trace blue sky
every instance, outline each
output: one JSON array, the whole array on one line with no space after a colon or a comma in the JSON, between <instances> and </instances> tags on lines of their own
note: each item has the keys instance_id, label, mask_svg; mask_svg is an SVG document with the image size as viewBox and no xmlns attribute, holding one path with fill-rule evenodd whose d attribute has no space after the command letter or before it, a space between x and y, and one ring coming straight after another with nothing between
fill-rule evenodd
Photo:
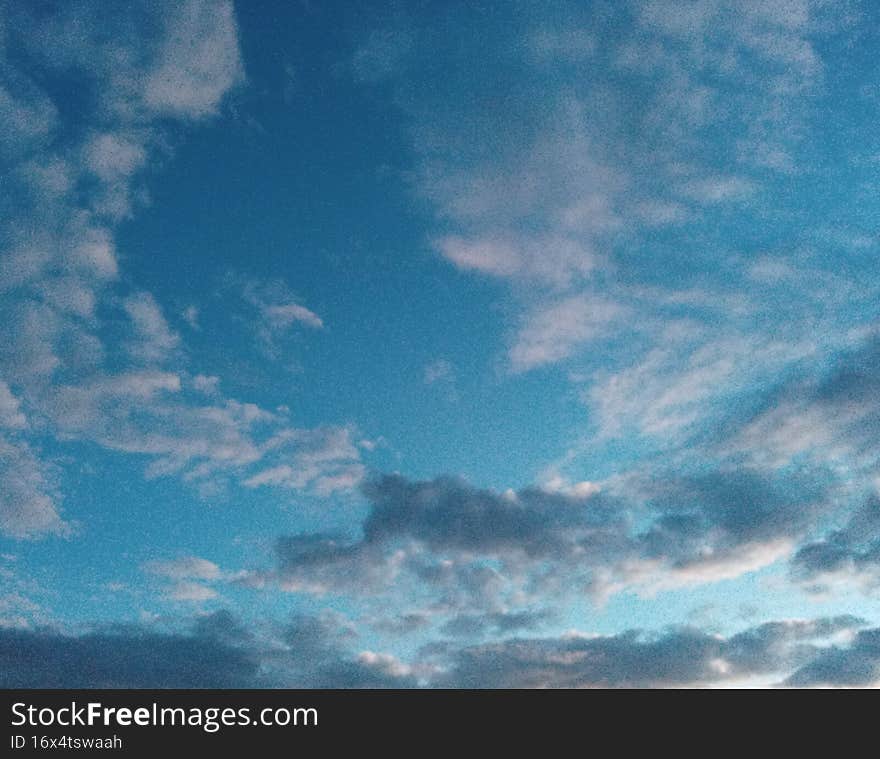
<instances>
[{"instance_id":1,"label":"blue sky","mask_svg":"<svg viewBox=\"0 0 880 759\"><path fill-rule=\"evenodd\" d=\"M6 686L321 686L872 685L880 678L880 578L878 249L877 8L870 3L721 1L594 3L240 3L190 0L175 2L0 4L0 650Z\"/></svg>"}]
</instances>

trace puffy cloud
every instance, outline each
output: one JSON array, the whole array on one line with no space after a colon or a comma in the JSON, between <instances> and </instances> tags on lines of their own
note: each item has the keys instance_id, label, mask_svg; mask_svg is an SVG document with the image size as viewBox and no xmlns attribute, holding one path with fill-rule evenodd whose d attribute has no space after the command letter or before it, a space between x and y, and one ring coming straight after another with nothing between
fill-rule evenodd
<instances>
[{"instance_id":1,"label":"puffy cloud","mask_svg":"<svg viewBox=\"0 0 880 759\"><path fill-rule=\"evenodd\" d=\"M725 638L691 628L680 628L652 635L631 631L609 636L586 636L574 634L557 638L516 639L451 650L448 654L450 665L434 684L457 687L508 688L554 687L558 688L707 686L761 678L766 685L773 682L802 662L821 661L824 654L813 642L820 642L838 633L851 631L863 623L852 617L769 623Z\"/></svg>"},{"instance_id":2,"label":"puffy cloud","mask_svg":"<svg viewBox=\"0 0 880 759\"><path fill-rule=\"evenodd\" d=\"M286 623L248 628L226 610L195 618L189 630L167 633L141 626L126 626L71 635L49 629L0 629L0 685L7 688L58 688L214 688L295 687L330 688L474 687L478 688L706 686L750 682L796 685L835 684L865 685L877 680L877 629L860 630L864 621L851 617L771 622L726 637L691 628L675 628L656 632L630 631L608 636L569 634L554 638L513 638L491 643L461 646L447 641L430 644L408 662L386 653L356 649L357 636L345 619L336 614L296 615Z\"/></svg>"},{"instance_id":3,"label":"puffy cloud","mask_svg":"<svg viewBox=\"0 0 880 759\"><path fill-rule=\"evenodd\" d=\"M804 664L785 681L787 685L798 687L834 686L841 687L875 687L880 680L880 629L875 628L858 631L847 645L834 645L822 650L810 661Z\"/></svg>"},{"instance_id":4,"label":"puffy cloud","mask_svg":"<svg viewBox=\"0 0 880 759\"><path fill-rule=\"evenodd\" d=\"M167 597L174 601L201 603L218 597L218 592L208 584L223 579L220 569L216 564L204 558L192 556L184 556L171 560L155 560L145 563L142 568L148 573L174 582L166 591Z\"/></svg>"},{"instance_id":5,"label":"puffy cloud","mask_svg":"<svg viewBox=\"0 0 880 759\"><path fill-rule=\"evenodd\" d=\"M812 591L823 591L839 583L848 581L872 591L880 585L880 498L872 494L862 506L853 512L844 527L832 531L820 539L801 546L792 560L792 573L796 579L807 584Z\"/></svg>"},{"instance_id":6,"label":"puffy cloud","mask_svg":"<svg viewBox=\"0 0 880 759\"><path fill-rule=\"evenodd\" d=\"M238 42L238 34L233 4L229 2L206 2L202 0L188 0L184 2L172 4L163 19L165 30L156 58L144 78L143 98L147 107L158 114L193 119L199 119L216 113L225 94L243 80L244 74Z\"/></svg>"},{"instance_id":7,"label":"puffy cloud","mask_svg":"<svg viewBox=\"0 0 880 759\"><path fill-rule=\"evenodd\" d=\"M399 476L386 476L365 486L364 491L373 508L363 523L364 544L377 544L398 539L414 539L436 551L451 550L480 553L509 551L537 557L565 554L572 551L579 535L614 523L614 516L602 501L579 500L535 490L525 490L511 497L473 488L456 479L441 479L429 482L410 482Z\"/></svg>"},{"instance_id":8,"label":"puffy cloud","mask_svg":"<svg viewBox=\"0 0 880 759\"><path fill-rule=\"evenodd\" d=\"M530 602L587 594L598 600L626 589L648 596L670 588L715 582L760 569L790 554L819 518L831 508L821 478L790 477L775 480L751 469L690 476L666 474L648 479L631 478L606 492L593 488L571 492L533 488L501 493L478 489L452 477L413 483L400 476L384 476L362 486L371 507L361 526L362 536L354 540L326 533L306 533L281 537L276 544L277 569L248 574L248 583L274 581L287 591L310 593L355 593L363 598L378 595L386 604L412 593L431 594L435 618L454 617L463 613L520 613ZM489 617L478 624L494 626Z\"/></svg>"},{"instance_id":9,"label":"puffy cloud","mask_svg":"<svg viewBox=\"0 0 880 759\"><path fill-rule=\"evenodd\" d=\"M31 630L0 629L0 686L7 688L35 687L48 688L228 688L295 687L305 688L412 687L418 680L410 667L387 654L355 649L357 637L345 620L330 611L316 616L295 614L287 623L248 627L226 609L196 617L188 628L171 633L140 625L99 628L79 635L67 634L48 627Z\"/></svg>"}]
</instances>

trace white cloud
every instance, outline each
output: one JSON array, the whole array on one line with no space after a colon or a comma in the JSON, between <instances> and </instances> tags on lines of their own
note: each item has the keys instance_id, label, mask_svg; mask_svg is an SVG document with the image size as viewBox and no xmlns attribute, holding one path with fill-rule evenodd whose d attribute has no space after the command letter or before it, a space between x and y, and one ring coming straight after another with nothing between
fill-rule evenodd
<instances>
[{"instance_id":1,"label":"white cloud","mask_svg":"<svg viewBox=\"0 0 880 759\"><path fill-rule=\"evenodd\" d=\"M170 472L203 466L207 478L215 467L234 471L264 455L253 428L273 417L252 405L224 399L208 405L192 405L178 373L131 371L123 352L150 366L179 355L180 338L167 323L154 296L142 291L121 300L131 338L119 343L100 322L106 306L120 303L109 289L120 273L114 237L116 223L131 213L133 199L144 195L137 183L157 150L169 151L172 120L199 120L217 112L225 95L244 78L233 5L229 0L187 0L179 3L112 4L80 3L37 13L29 6L19 6L3 31L10 44L0 48L0 156L10 168L0 216L0 291L0 373L19 390L32 418L41 420L41 434L98 443L111 449L149 456L156 471ZM4 533L19 537L67 530L57 511L58 498L48 471L26 440L0 441L0 512ZM60 78L78 88L91 105L85 112L58 109L36 82ZM24 438L29 432L19 404L4 381L0 390L0 424ZM18 69L22 60L40 77L25 76ZM108 374L103 361L110 356L118 369ZM6 53L14 47L23 53L14 59ZM63 371L64 385L54 381Z\"/></svg>"},{"instance_id":2,"label":"white cloud","mask_svg":"<svg viewBox=\"0 0 880 759\"><path fill-rule=\"evenodd\" d=\"M210 600L218 597L217 591L206 585L195 582L185 581L174 584L169 590L169 598L174 601L198 603Z\"/></svg>"},{"instance_id":3,"label":"white cloud","mask_svg":"<svg viewBox=\"0 0 880 759\"><path fill-rule=\"evenodd\" d=\"M242 483L248 488L272 486L298 490L307 490L322 496L341 491L350 491L357 487L365 476L365 468L361 462L359 450L352 438L352 429L327 427L310 430L293 430L282 433L278 441L284 440L286 453L280 456L282 462L257 472Z\"/></svg>"},{"instance_id":4,"label":"white cloud","mask_svg":"<svg viewBox=\"0 0 880 759\"><path fill-rule=\"evenodd\" d=\"M583 396L594 415L601 434L608 436L633 433L653 437L667 443L677 440L697 423L705 423L723 402L748 389L753 383L770 378L792 362L811 354L816 348L811 340L792 340L788 342L771 338L723 334L711 330L706 333L701 330L695 335L674 333L658 341L658 345L637 363L616 373L599 375Z\"/></svg>"},{"instance_id":5,"label":"white cloud","mask_svg":"<svg viewBox=\"0 0 880 759\"><path fill-rule=\"evenodd\" d=\"M215 580L221 577L220 568L214 563L204 558L193 556L185 556L172 560L154 560L145 564L144 569L149 573L173 580Z\"/></svg>"},{"instance_id":6,"label":"white cloud","mask_svg":"<svg viewBox=\"0 0 880 759\"><path fill-rule=\"evenodd\" d=\"M587 276L597 266L599 259L589 244L564 236L548 236L536 238L521 237L517 238L491 237L470 239L452 235L439 239L435 244L441 254L459 268L505 278L517 277L528 280L536 280L553 285L566 285L574 279Z\"/></svg>"},{"instance_id":7,"label":"white cloud","mask_svg":"<svg viewBox=\"0 0 880 759\"><path fill-rule=\"evenodd\" d=\"M5 314L5 318L0 323L0 365L6 377L24 382L51 375L60 364L60 359L56 352L56 342L63 329L63 323L55 311L46 305L29 300L14 303Z\"/></svg>"},{"instance_id":8,"label":"white cloud","mask_svg":"<svg viewBox=\"0 0 880 759\"><path fill-rule=\"evenodd\" d=\"M519 372L529 370L544 365L558 362L572 355L574 351L603 333L624 311L622 306L601 297L589 294L579 294L539 306L526 314L508 354L512 371Z\"/></svg>"},{"instance_id":9,"label":"white cloud","mask_svg":"<svg viewBox=\"0 0 880 759\"><path fill-rule=\"evenodd\" d=\"M362 82L375 83L387 78L398 72L414 43L412 35L405 27L395 29L378 29L371 32L354 53L352 60L352 67L355 77Z\"/></svg>"},{"instance_id":10,"label":"white cloud","mask_svg":"<svg viewBox=\"0 0 880 759\"><path fill-rule=\"evenodd\" d=\"M734 551L711 552L681 567L661 568L654 563L647 562L629 567L627 571L627 583L638 595L649 598L668 590L716 583L724 580L733 579L765 568L790 555L795 548L795 541L790 539L779 539L763 542L756 542L740 546Z\"/></svg>"},{"instance_id":11,"label":"white cloud","mask_svg":"<svg viewBox=\"0 0 880 759\"><path fill-rule=\"evenodd\" d=\"M21 409L20 401L15 397L6 383L0 380L0 428L13 429L24 429L27 425L27 420L25 415Z\"/></svg>"},{"instance_id":12,"label":"white cloud","mask_svg":"<svg viewBox=\"0 0 880 759\"><path fill-rule=\"evenodd\" d=\"M243 80L244 73L239 50L237 29L232 2L213 2L206 0L187 0L173 6L173 11L165 21L166 31L154 66L146 76L143 95L145 104L158 114L193 119L202 118L216 113L222 99L229 90Z\"/></svg>"},{"instance_id":13,"label":"white cloud","mask_svg":"<svg viewBox=\"0 0 880 759\"><path fill-rule=\"evenodd\" d=\"M562 61L579 63L590 58L596 53L597 43L594 33L589 28L542 28L533 32L527 37L526 46L529 53L536 61L544 63L557 63Z\"/></svg>"},{"instance_id":14,"label":"white cloud","mask_svg":"<svg viewBox=\"0 0 880 759\"><path fill-rule=\"evenodd\" d=\"M310 327L319 329L324 326L321 318L305 307L295 303L285 303L283 304L266 304L263 311L265 317L272 327L278 329L284 329L295 323L300 323Z\"/></svg>"},{"instance_id":15,"label":"white cloud","mask_svg":"<svg viewBox=\"0 0 880 759\"><path fill-rule=\"evenodd\" d=\"M117 276L118 268L112 236L106 229L86 227L81 233L76 235L71 252L71 258L79 267L101 279L111 279Z\"/></svg>"},{"instance_id":16,"label":"white cloud","mask_svg":"<svg viewBox=\"0 0 880 759\"><path fill-rule=\"evenodd\" d=\"M270 412L252 403L241 402L221 396L215 378L198 375L184 384L179 373L145 369L114 375L99 374L79 384L53 387L44 401L44 411L63 439L88 440L112 450L150 457L146 472L149 477L180 475L206 492L214 492L230 477L248 487L271 486L308 491L323 495L356 487L365 474L350 428L326 427L299 430L291 426L286 409ZM201 395L191 397L193 390Z\"/></svg>"},{"instance_id":17,"label":"white cloud","mask_svg":"<svg viewBox=\"0 0 880 759\"><path fill-rule=\"evenodd\" d=\"M746 198L755 192L755 183L742 177L734 176L711 176L703 178L690 180L681 186L681 192L686 196L700 203L709 204L740 200Z\"/></svg>"},{"instance_id":18,"label":"white cloud","mask_svg":"<svg viewBox=\"0 0 880 759\"><path fill-rule=\"evenodd\" d=\"M227 285L240 292L243 299L253 310L255 316L253 326L264 352L272 359L280 358L283 352L284 342L294 325L316 330L324 329L324 322L320 316L300 303L298 299L283 281L277 280L265 282L252 279L244 280L231 273L227 278Z\"/></svg>"},{"instance_id":19,"label":"white cloud","mask_svg":"<svg viewBox=\"0 0 880 759\"><path fill-rule=\"evenodd\" d=\"M131 321L135 334L135 339L128 344L131 354L147 363L160 362L168 358L180 344L180 338L170 328L153 296L146 292L140 292L126 298L123 302L123 308Z\"/></svg>"},{"instance_id":20,"label":"white cloud","mask_svg":"<svg viewBox=\"0 0 880 759\"><path fill-rule=\"evenodd\" d=\"M86 168L102 180L108 182L115 181L121 178L127 178L143 167L146 160L146 152L142 144L138 141L129 139L119 134L109 133L103 133L92 136L84 146L84 161Z\"/></svg>"},{"instance_id":21,"label":"white cloud","mask_svg":"<svg viewBox=\"0 0 880 759\"><path fill-rule=\"evenodd\" d=\"M45 466L37 457L29 445L23 442L11 442L0 437L0 532L12 538L32 538L46 534L64 534L69 531L69 526L62 519L58 511L56 495Z\"/></svg>"},{"instance_id":22,"label":"white cloud","mask_svg":"<svg viewBox=\"0 0 880 759\"><path fill-rule=\"evenodd\" d=\"M220 378L215 376L208 376L199 374L192 378L193 387L198 391L210 395L218 393L219 389Z\"/></svg>"},{"instance_id":23,"label":"white cloud","mask_svg":"<svg viewBox=\"0 0 880 759\"><path fill-rule=\"evenodd\" d=\"M455 368L447 359L438 359L431 362L424 367L423 378L425 384L430 385L438 383L447 383L455 381Z\"/></svg>"},{"instance_id":24,"label":"white cloud","mask_svg":"<svg viewBox=\"0 0 880 759\"><path fill-rule=\"evenodd\" d=\"M185 308L182 314L184 319L191 329L198 330L199 328L199 309L194 305L190 305Z\"/></svg>"},{"instance_id":25,"label":"white cloud","mask_svg":"<svg viewBox=\"0 0 880 759\"><path fill-rule=\"evenodd\" d=\"M5 126L0 132L0 154L14 155L19 154L48 137L57 124L57 109L48 97L27 78L22 75L6 73L10 80L0 84L0 120Z\"/></svg>"}]
</instances>

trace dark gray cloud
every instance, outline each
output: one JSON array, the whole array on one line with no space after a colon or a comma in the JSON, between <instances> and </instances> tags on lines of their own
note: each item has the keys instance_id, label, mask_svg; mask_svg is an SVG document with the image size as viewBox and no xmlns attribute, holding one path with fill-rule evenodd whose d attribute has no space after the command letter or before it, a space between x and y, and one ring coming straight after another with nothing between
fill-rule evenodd
<instances>
[{"instance_id":1,"label":"dark gray cloud","mask_svg":"<svg viewBox=\"0 0 880 759\"><path fill-rule=\"evenodd\" d=\"M141 626L118 626L74 636L50 629L0 629L0 688L250 688L273 687L337 688L374 687L411 687L417 682L406 666L389 656L354 649L357 636L352 627L336 614L296 615L283 625L249 629L240 619L225 609L196 619L188 632L165 633Z\"/></svg>"},{"instance_id":2,"label":"dark gray cloud","mask_svg":"<svg viewBox=\"0 0 880 759\"><path fill-rule=\"evenodd\" d=\"M798 669L786 680L786 684L795 687L807 687L826 686L855 687L875 686L880 678L880 628L858 631L852 642L846 646L833 646L821 652L810 661Z\"/></svg>"},{"instance_id":3,"label":"dark gray cloud","mask_svg":"<svg viewBox=\"0 0 880 759\"><path fill-rule=\"evenodd\" d=\"M791 686L872 684L880 675L880 629L858 630L865 622L851 616L767 623L724 638L695 628L676 628L658 632L631 631L609 636L518 637L477 645L463 645L447 640L429 644L409 662L360 648L354 627L338 614L298 615L283 624L249 628L227 610L197 618L188 632L165 633L138 626L120 627L74 635L48 630L0 630L0 688L230 688L285 687L293 688L524 687L648 687L732 684L754 677ZM530 627L540 614L530 619L500 615L491 619L496 632ZM851 642L834 645L837 636Z\"/></svg>"},{"instance_id":4,"label":"dark gray cloud","mask_svg":"<svg viewBox=\"0 0 880 759\"><path fill-rule=\"evenodd\" d=\"M871 495L862 507L855 511L841 529L831 531L822 539L806 544L799 549L792 561L792 573L795 578L809 584L812 589L819 590L824 588L823 582L835 576L854 576L866 586L873 588L880 584L880 498Z\"/></svg>"},{"instance_id":5,"label":"dark gray cloud","mask_svg":"<svg viewBox=\"0 0 880 759\"><path fill-rule=\"evenodd\" d=\"M451 618L441 627L441 632L454 637L480 637L490 634L502 636L521 631L534 631L553 619L553 614L545 610L535 611L499 612L484 614L461 614Z\"/></svg>"},{"instance_id":6,"label":"dark gray cloud","mask_svg":"<svg viewBox=\"0 0 880 759\"><path fill-rule=\"evenodd\" d=\"M0 684L5 688L244 688L258 686L258 661L248 651L201 631L188 635L164 634L138 629L70 636L51 631L0 630Z\"/></svg>"},{"instance_id":7,"label":"dark gray cloud","mask_svg":"<svg viewBox=\"0 0 880 759\"><path fill-rule=\"evenodd\" d=\"M850 616L807 622L783 622L766 624L726 638L691 628L673 629L657 635L630 631L611 636L591 637L572 636L552 638L516 639L470 647L438 649L448 660L449 666L435 683L456 687L520 688L525 687L645 687L700 686L735 681L760 676L767 680L786 673L800 662L808 662L818 654L813 642L858 626L860 621Z\"/></svg>"},{"instance_id":8,"label":"dark gray cloud","mask_svg":"<svg viewBox=\"0 0 880 759\"><path fill-rule=\"evenodd\" d=\"M318 533L284 536L276 542L277 571L255 575L256 580L274 579L290 591L383 593L409 583L433 593L432 609L452 615L509 611L514 595L519 605L561 593L579 592L600 596L624 587L669 587L733 576L773 562L789 551L828 507L825 484L804 474L771 475L743 468L694 476L660 476L630 480L613 493L568 494L534 487L502 493L476 488L459 479L445 477L416 483L399 476L382 476L363 486L370 506L358 540Z\"/></svg>"},{"instance_id":9,"label":"dark gray cloud","mask_svg":"<svg viewBox=\"0 0 880 759\"><path fill-rule=\"evenodd\" d=\"M537 558L574 551L579 537L620 524L620 516L605 499L583 500L534 488L524 489L512 497L474 488L459 479L444 477L428 482L411 482L400 476L385 476L366 485L363 491L373 507L363 525L364 541L370 545L408 537L435 551L447 550L480 553L515 551Z\"/></svg>"}]
</instances>

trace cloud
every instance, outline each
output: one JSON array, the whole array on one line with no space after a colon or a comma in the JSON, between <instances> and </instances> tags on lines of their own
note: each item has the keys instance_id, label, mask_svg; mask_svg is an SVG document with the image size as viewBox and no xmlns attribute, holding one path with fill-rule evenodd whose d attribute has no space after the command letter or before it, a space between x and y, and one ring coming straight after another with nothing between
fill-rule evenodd
<instances>
[{"instance_id":1,"label":"cloud","mask_svg":"<svg viewBox=\"0 0 880 759\"><path fill-rule=\"evenodd\" d=\"M433 616L440 619L475 613L521 613L533 602L587 595L597 602L626 589L647 596L672 588L717 582L760 569L789 555L831 505L821 478L798 477L771 478L755 470L720 471L692 476L664 472L640 479L634 476L605 491L595 488L566 491L534 487L502 493L475 488L453 477L415 483L399 476L381 476L362 485L370 506L357 539L326 533L303 533L281 537L276 543L277 569L248 573L247 584L274 582L286 591L311 594L344 593L396 603L410 593L433 598ZM491 616L480 623L492 627Z\"/></svg>"},{"instance_id":2,"label":"cloud","mask_svg":"<svg viewBox=\"0 0 880 759\"><path fill-rule=\"evenodd\" d=\"M180 343L180 337L171 330L154 298L150 293L140 292L126 298L123 302L123 307L131 322L135 336L129 345L129 350L133 356L147 363L159 363L170 357Z\"/></svg>"},{"instance_id":3,"label":"cloud","mask_svg":"<svg viewBox=\"0 0 880 759\"><path fill-rule=\"evenodd\" d=\"M0 379L0 429L4 428L9 429L24 429L27 425L27 419L24 413L21 411L20 402L12 393L8 385Z\"/></svg>"},{"instance_id":4,"label":"cloud","mask_svg":"<svg viewBox=\"0 0 880 759\"><path fill-rule=\"evenodd\" d=\"M387 654L354 649L357 637L345 619L329 611L316 615L295 615L285 623L250 626L224 609L194 618L189 625L175 632L164 632L143 624L98 628L75 636L50 628L15 630L0 628L0 686L7 688L235 688L287 687L300 688L412 687L417 681L410 667Z\"/></svg>"},{"instance_id":5,"label":"cloud","mask_svg":"<svg viewBox=\"0 0 880 759\"><path fill-rule=\"evenodd\" d=\"M185 308L182 314L183 318L191 329L198 330L199 328L199 308L193 304Z\"/></svg>"},{"instance_id":6,"label":"cloud","mask_svg":"<svg viewBox=\"0 0 880 759\"><path fill-rule=\"evenodd\" d=\"M530 239L495 237L486 237L471 239L451 235L436 240L435 245L442 256L459 268L503 278L534 279L553 285L566 285L576 278L586 277L598 264L599 258L590 245L569 237L549 236Z\"/></svg>"},{"instance_id":7,"label":"cloud","mask_svg":"<svg viewBox=\"0 0 880 759\"><path fill-rule=\"evenodd\" d=\"M144 565L144 569L148 572L166 578L176 580L190 579L213 580L220 578L220 569L215 563L203 558L192 556L184 556L173 560L157 560L151 561Z\"/></svg>"},{"instance_id":8,"label":"cloud","mask_svg":"<svg viewBox=\"0 0 880 759\"><path fill-rule=\"evenodd\" d=\"M0 374L4 378L0 400L3 427L16 429L18 438L4 439L0 483L4 532L17 537L64 532L65 526L57 511L58 496L26 433L21 408L41 421L41 435L98 441L117 450L146 453L189 462L202 454L219 461L230 458L228 439L186 441L151 430L138 430L133 421L144 403L146 418L156 413L163 393L177 392L176 380L151 376L162 385L149 390L150 377L121 369L114 379L104 366L105 359L125 368L124 350L145 366L167 361L178 353L180 342L151 293L135 292L120 301L132 329L129 342L117 341L102 319L107 306L119 303L114 289L120 271L115 240L116 225L133 212L141 178L159 147L166 153L173 144L175 122L200 120L217 112L225 95L244 79L232 2L189 0L183 3L139 2L106 8L101 3L79 2L37 11L31 6L4 7L5 44L0 54L0 111L7 126L0 140L0 151L9 170L0 209L0 291ZM39 82L67 80L89 108L58 108L52 91ZM211 409L189 409L189 420L206 432L223 426Z\"/></svg>"},{"instance_id":9,"label":"cloud","mask_svg":"<svg viewBox=\"0 0 880 759\"><path fill-rule=\"evenodd\" d=\"M834 645L820 651L816 657L799 668L785 681L787 685L797 687L875 687L880 679L880 629L859 630L848 645Z\"/></svg>"},{"instance_id":10,"label":"cloud","mask_svg":"<svg viewBox=\"0 0 880 759\"><path fill-rule=\"evenodd\" d=\"M598 296L583 294L540 305L524 316L508 355L513 372L521 372L565 359L591 340L600 336L611 324L626 312L620 305Z\"/></svg>"},{"instance_id":11,"label":"cloud","mask_svg":"<svg viewBox=\"0 0 880 759\"><path fill-rule=\"evenodd\" d=\"M779 335L720 334L711 328L695 327L678 332L672 330L655 341L657 345L634 364L615 372L599 371L584 394L602 436L614 437L634 434L655 440L670 448L689 435L702 430L713 415L723 415L728 402L762 384L770 382L789 366L816 351L816 344L805 336L792 336L786 341Z\"/></svg>"},{"instance_id":12,"label":"cloud","mask_svg":"<svg viewBox=\"0 0 880 759\"><path fill-rule=\"evenodd\" d=\"M60 516L58 505L59 498L48 468L39 459L31 447L25 442L8 440L0 436L0 524L1 533L13 538L33 538L47 534L64 535L71 528Z\"/></svg>"},{"instance_id":13,"label":"cloud","mask_svg":"<svg viewBox=\"0 0 880 759\"><path fill-rule=\"evenodd\" d=\"M681 190L684 195L701 203L710 204L743 199L752 194L756 190L753 183L741 177L714 176L689 181L682 186Z\"/></svg>"},{"instance_id":14,"label":"cloud","mask_svg":"<svg viewBox=\"0 0 880 759\"><path fill-rule=\"evenodd\" d=\"M508 635L513 632L524 631L534 631L550 621L552 615L546 611L523 611L519 612L497 612L486 614L461 614L451 618L441 627L441 632L454 637L481 637L489 634L496 635Z\"/></svg>"},{"instance_id":15,"label":"cloud","mask_svg":"<svg viewBox=\"0 0 880 759\"><path fill-rule=\"evenodd\" d=\"M4 157L17 156L46 141L56 126L58 117L57 109L50 99L31 79L20 72L7 70L3 81L0 85L0 113L6 126L0 139L0 148Z\"/></svg>"},{"instance_id":16,"label":"cloud","mask_svg":"<svg viewBox=\"0 0 880 759\"><path fill-rule=\"evenodd\" d=\"M455 383L455 368L447 359L436 359L425 366L423 373L423 380L426 385L431 385L439 383Z\"/></svg>"},{"instance_id":17,"label":"cloud","mask_svg":"<svg viewBox=\"0 0 880 759\"><path fill-rule=\"evenodd\" d=\"M469 687L477 688L714 686L746 683L800 685L833 684L868 684L877 680L877 629L864 629L865 621L849 616L770 622L724 637L693 628L672 628L652 632L633 630L606 636L571 633L556 637L506 639L469 646L443 640L427 644L408 661L380 651L358 649L358 634L339 613L297 614L285 622L246 626L226 609L195 617L187 627L172 633L141 625L98 628L75 636L49 628L0 630L0 685L7 688L253 688L257 687L338 688Z\"/></svg>"},{"instance_id":18,"label":"cloud","mask_svg":"<svg viewBox=\"0 0 880 759\"><path fill-rule=\"evenodd\" d=\"M233 273L226 277L226 286L240 291L241 296L250 307L254 315L253 328L266 354L271 358L276 359L281 357L285 345L283 341L288 335L293 327L304 327L315 330L324 329L324 322L320 316L301 304L285 283L279 280L263 282L252 279L243 279Z\"/></svg>"},{"instance_id":19,"label":"cloud","mask_svg":"<svg viewBox=\"0 0 880 759\"><path fill-rule=\"evenodd\" d=\"M225 94L243 81L244 74L238 42L238 35L232 2L205 2L201 0L188 0L183 3L170 5L171 11L164 19L165 31L154 63L144 78L143 98L146 106L159 115L198 119L215 114Z\"/></svg>"},{"instance_id":20,"label":"cloud","mask_svg":"<svg viewBox=\"0 0 880 759\"><path fill-rule=\"evenodd\" d=\"M46 617L40 606L28 597L16 591L7 590L0 596L0 629L28 629L34 621Z\"/></svg>"},{"instance_id":21,"label":"cloud","mask_svg":"<svg viewBox=\"0 0 880 759\"><path fill-rule=\"evenodd\" d=\"M181 475L185 480L204 484L230 477L248 487L272 486L298 490L309 490L319 495L355 488L364 472L358 447L352 442L350 428L324 427L303 430L292 426L286 411L268 411L252 403L237 401L212 392L205 398L204 382L194 380L196 396L191 395L178 373L151 369L139 369L116 375L100 374L71 385L59 385L48 390L41 405L62 439L91 441L111 450L149 457L146 474L151 477Z\"/></svg>"},{"instance_id":22,"label":"cloud","mask_svg":"<svg viewBox=\"0 0 880 759\"><path fill-rule=\"evenodd\" d=\"M208 635L163 634L141 629L132 629L70 636L48 630L26 631L0 630L0 681L5 688L233 688L254 687L258 682L258 663L244 650Z\"/></svg>"},{"instance_id":23,"label":"cloud","mask_svg":"<svg viewBox=\"0 0 880 759\"><path fill-rule=\"evenodd\" d=\"M692 278L717 270L722 244L704 231L707 221L731 208L759 225L761 188L800 167L811 124L811 102L823 92L823 40L846 25L845 14L829 15L827 4L796 0L782 13L745 0L727 4L699 0L684 7L669 2L617 3L613 9L554 5L535 13L515 5L490 20L468 7L447 8L429 33L411 20L404 65L379 66L378 76L393 90L392 102L401 110L415 157L414 188L437 215L430 245L457 269L510 282L513 307L505 309L525 333L509 355L513 370L523 372L576 357L589 361L589 336L588 318L540 318L591 284L602 303L624 310L628 289L656 284L659 260ZM626 322L601 319L611 337L620 337L622 329L644 332L652 304L639 303ZM721 300L727 287L710 276L706 295ZM377 50L388 49L384 36L373 36ZM673 242L657 236L659 230L677 235ZM367 45L353 53L356 61L371 47Z\"/></svg>"},{"instance_id":24,"label":"cloud","mask_svg":"<svg viewBox=\"0 0 880 759\"><path fill-rule=\"evenodd\" d=\"M842 582L851 585L861 586L868 591L873 591L880 587L880 498L872 494L862 506L854 511L841 529L833 530L820 539L801 546L793 558L791 565L793 577L815 592L821 592Z\"/></svg>"},{"instance_id":25,"label":"cloud","mask_svg":"<svg viewBox=\"0 0 880 759\"><path fill-rule=\"evenodd\" d=\"M132 180L136 173L146 165L147 155L144 136L110 132L95 134L86 141L83 150L82 161L84 170L90 173L99 180L99 190L94 194L93 207L96 212L111 219L122 219L131 215L133 203L132 196Z\"/></svg>"},{"instance_id":26,"label":"cloud","mask_svg":"<svg viewBox=\"0 0 880 759\"><path fill-rule=\"evenodd\" d=\"M851 616L810 621L768 623L725 638L691 628L678 628L650 636L635 630L608 636L569 635L557 638L517 639L450 650L448 670L434 683L449 687L514 688L553 688L702 686L741 682L760 677L768 684L799 663L824 656L812 643L859 626L862 622Z\"/></svg>"},{"instance_id":27,"label":"cloud","mask_svg":"<svg viewBox=\"0 0 880 759\"><path fill-rule=\"evenodd\" d=\"M413 35L409 30L403 27L373 30L357 48L352 58L352 68L355 78L364 83L375 84L397 73L404 62L414 43Z\"/></svg>"},{"instance_id":28,"label":"cloud","mask_svg":"<svg viewBox=\"0 0 880 759\"><path fill-rule=\"evenodd\" d=\"M168 596L171 600L185 602L201 603L219 597L216 590L204 584L190 581L181 581L173 585L169 590Z\"/></svg>"},{"instance_id":29,"label":"cloud","mask_svg":"<svg viewBox=\"0 0 880 759\"><path fill-rule=\"evenodd\" d=\"M267 320L274 328L283 329L288 327L295 323L299 323L310 327L319 329L323 327L323 321L315 313L300 305L293 303L268 305L264 308L264 315Z\"/></svg>"},{"instance_id":30,"label":"cloud","mask_svg":"<svg viewBox=\"0 0 880 759\"><path fill-rule=\"evenodd\" d=\"M348 428L325 427L312 430L290 430L282 434L274 440L279 443L283 440L289 444L290 453L279 457L291 463L280 463L257 472L244 481L244 487L256 488L268 485L297 490L310 490L321 497L340 491L349 491L357 487L364 477L366 470L360 460L360 453L352 438L353 431Z\"/></svg>"},{"instance_id":31,"label":"cloud","mask_svg":"<svg viewBox=\"0 0 880 759\"><path fill-rule=\"evenodd\" d=\"M812 372L793 373L762 406L734 429L726 443L727 451L745 456L760 466L782 467L796 460L808 460L817 464L836 465L842 462L858 470L870 470L880 456L875 434L880 418L880 406L877 402L877 391L880 387L880 344L872 327L865 339L858 339L824 359Z\"/></svg>"}]
</instances>

